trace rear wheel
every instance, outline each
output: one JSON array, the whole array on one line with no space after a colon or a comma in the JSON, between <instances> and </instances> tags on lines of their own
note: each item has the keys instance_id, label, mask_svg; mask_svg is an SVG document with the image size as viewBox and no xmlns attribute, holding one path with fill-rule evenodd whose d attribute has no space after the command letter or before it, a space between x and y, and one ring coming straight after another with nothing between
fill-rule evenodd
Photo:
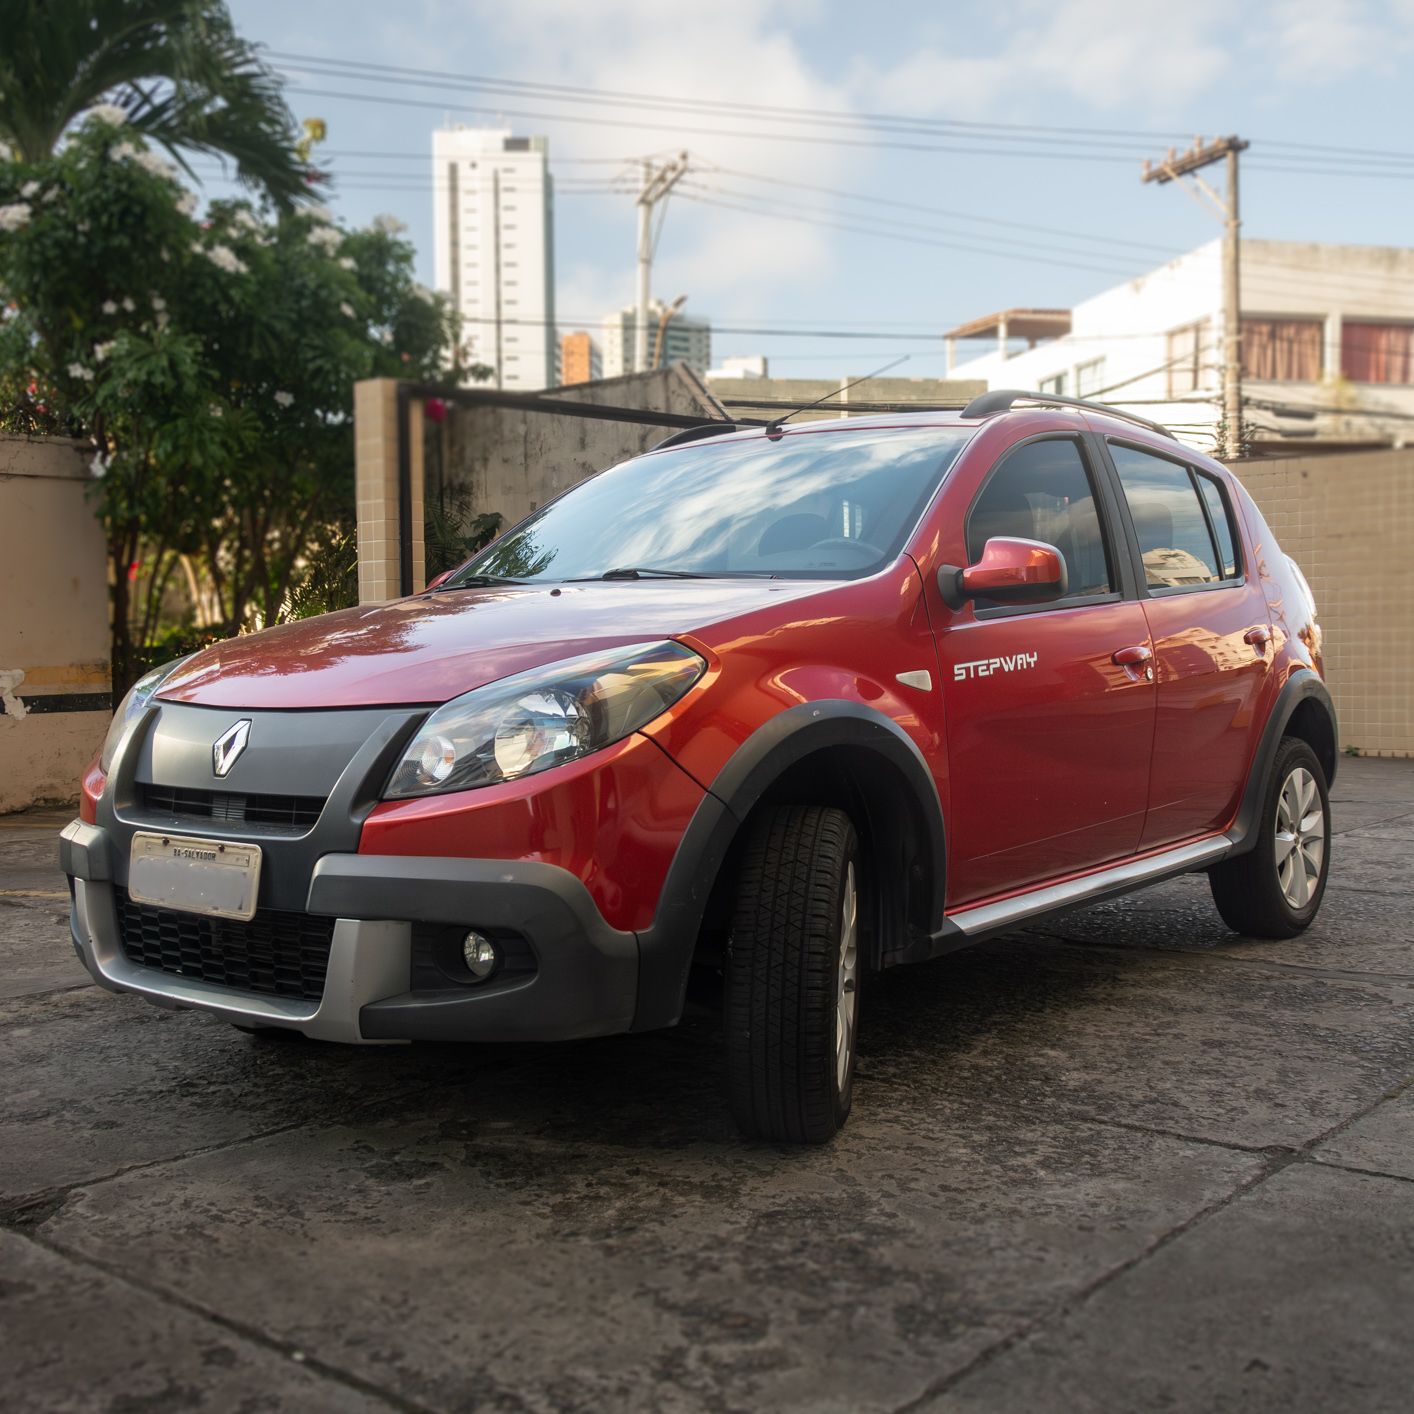
<instances>
[{"instance_id":1,"label":"rear wheel","mask_svg":"<svg viewBox=\"0 0 1414 1414\"><path fill-rule=\"evenodd\" d=\"M859 1010L861 878L857 838L847 813L832 807L791 806L772 809L755 825L744 852L726 966L725 1017L728 1086L733 1117L747 1136L786 1142L820 1143L833 1136L847 1116L851 1105Z\"/></svg>"},{"instance_id":2,"label":"rear wheel","mask_svg":"<svg viewBox=\"0 0 1414 1414\"><path fill-rule=\"evenodd\" d=\"M1325 773L1309 744L1290 736L1281 742L1257 826L1258 838L1254 849L1209 871L1213 898L1223 920L1236 931L1252 937L1279 939L1295 936L1309 926L1319 910L1329 870L1330 814Z\"/></svg>"}]
</instances>

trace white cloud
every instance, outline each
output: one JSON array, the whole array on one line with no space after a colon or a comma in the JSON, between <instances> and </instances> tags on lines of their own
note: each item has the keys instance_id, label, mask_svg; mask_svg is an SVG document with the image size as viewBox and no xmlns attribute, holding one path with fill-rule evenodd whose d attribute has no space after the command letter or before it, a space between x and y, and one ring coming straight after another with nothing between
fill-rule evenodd
<instances>
[{"instance_id":1,"label":"white cloud","mask_svg":"<svg viewBox=\"0 0 1414 1414\"><path fill-rule=\"evenodd\" d=\"M858 70L854 82L868 106L933 115L974 118L982 116L1020 122L1044 120L1047 97L1075 99L1100 113L1136 104L1150 111L1173 111L1211 87L1233 63L1230 47L1217 31L1232 9L1216 0L1191 0L1179 9L1164 0L1067 0L1059 4L1025 0L1001 0L992 11L995 29L1007 38L993 53L967 54L955 34L936 44L914 48L897 66Z\"/></svg>"},{"instance_id":2,"label":"white cloud","mask_svg":"<svg viewBox=\"0 0 1414 1414\"><path fill-rule=\"evenodd\" d=\"M1391 59L1402 50L1407 51L1414 36L1414 0L1392 0L1389 5L1370 4L1368 0L1275 0L1271 10L1268 46L1279 79L1318 83L1335 81L1359 72L1388 68Z\"/></svg>"},{"instance_id":3,"label":"white cloud","mask_svg":"<svg viewBox=\"0 0 1414 1414\"><path fill-rule=\"evenodd\" d=\"M517 4L431 0L423 31L451 22L483 32L502 72L547 82L698 100L838 109L851 107L846 85L822 78L803 53L796 36L829 16L818 0L718 0L711 6L678 6L666 11L659 0L522 0ZM759 117L705 109L675 113L617 104L557 104L545 98L482 97L470 100L483 107L503 102L506 122L518 132L549 132L551 158L629 158L688 149L699 165L691 180L718 183L706 170L711 165L765 173L808 166L814 181L847 186L859 170L860 154L823 143L761 144ZM669 201L653 282L655 295L669 299L687 291L694 311L718 319L788 285L814 283L829 271L831 243L811 228L676 198ZM609 311L633 299L633 197L572 197L566 189L557 199L557 244L562 262L571 249L568 234L582 213L595 221L621 215L623 260L621 266L589 274L588 267L561 268L557 306L567 315ZM561 174L608 176L613 166L568 163ZM514 116L518 112L564 112L574 123ZM493 123L495 111L465 114L467 123ZM634 120L630 127L595 120ZM695 196L729 199L700 189Z\"/></svg>"}]
</instances>

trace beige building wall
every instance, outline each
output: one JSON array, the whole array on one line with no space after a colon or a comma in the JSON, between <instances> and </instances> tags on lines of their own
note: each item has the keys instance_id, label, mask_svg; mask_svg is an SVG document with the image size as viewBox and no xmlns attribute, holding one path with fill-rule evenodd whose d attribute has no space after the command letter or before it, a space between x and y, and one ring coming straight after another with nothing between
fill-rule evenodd
<instances>
[{"instance_id":1,"label":"beige building wall","mask_svg":"<svg viewBox=\"0 0 1414 1414\"><path fill-rule=\"evenodd\" d=\"M1414 448L1311 457L1240 462L1233 468L1255 500L1286 553L1299 563L1314 594L1323 631L1327 672L1339 719L1340 747L1356 747L1363 755L1414 756L1414 529Z\"/></svg>"},{"instance_id":2,"label":"beige building wall","mask_svg":"<svg viewBox=\"0 0 1414 1414\"><path fill-rule=\"evenodd\" d=\"M110 717L109 600L103 530L86 495L90 479L82 446L68 440L0 436L0 814L43 800L69 800L77 795L81 774L101 742Z\"/></svg>"}]
</instances>

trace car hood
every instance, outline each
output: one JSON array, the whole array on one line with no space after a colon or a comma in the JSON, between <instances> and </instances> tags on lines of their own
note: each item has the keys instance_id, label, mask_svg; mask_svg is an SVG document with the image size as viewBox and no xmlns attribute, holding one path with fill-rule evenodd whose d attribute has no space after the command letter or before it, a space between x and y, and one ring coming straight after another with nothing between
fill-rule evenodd
<instances>
[{"instance_id":1,"label":"car hood","mask_svg":"<svg viewBox=\"0 0 1414 1414\"><path fill-rule=\"evenodd\" d=\"M830 589L834 582L745 580L655 580L453 590L340 611L217 643L188 659L159 689L158 699L232 708L325 708L441 702L489 682L547 663L602 649L690 633L744 613Z\"/></svg>"}]
</instances>

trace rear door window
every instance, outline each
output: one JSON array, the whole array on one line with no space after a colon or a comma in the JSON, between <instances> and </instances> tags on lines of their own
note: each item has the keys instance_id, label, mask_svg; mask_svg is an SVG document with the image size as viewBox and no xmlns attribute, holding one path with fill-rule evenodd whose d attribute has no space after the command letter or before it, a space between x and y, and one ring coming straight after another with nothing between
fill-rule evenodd
<instances>
[{"instance_id":1,"label":"rear door window","mask_svg":"<svg viewBox=\"0 0 1414 1414\"><path fill-rule=\"evenodd\" d=\"M1224 562L1214 538L1214 531L1191 470L1187 466L1125 445L1110 443L1110 450L1122 485L1136 533L1147 587L1152 591L1193 589L1218 584L1224 579ZM1225 561L1233 563L1232 546L1228 544Z\"/></svg>"}]
</instances>

